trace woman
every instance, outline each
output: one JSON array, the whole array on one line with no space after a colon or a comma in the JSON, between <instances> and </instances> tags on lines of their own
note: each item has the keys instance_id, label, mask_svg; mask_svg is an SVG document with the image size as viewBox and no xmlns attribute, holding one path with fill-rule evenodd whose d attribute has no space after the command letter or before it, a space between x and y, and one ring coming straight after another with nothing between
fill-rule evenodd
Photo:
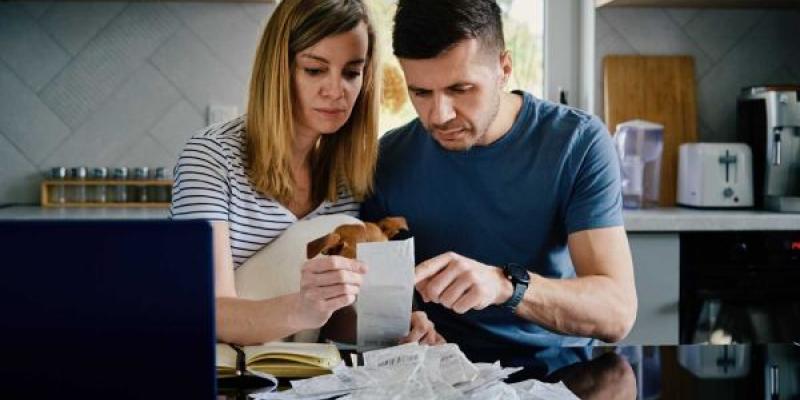
<instances>
[{"instance_id":1,"label":"woman","mask_svg":"<svg viewBox=\"0 0 800 400\"><path fill-rule=\"evenodd\" d=\"M176 166L171 215L175 219L198 218L211 220L214 230L214 269L218 341L242 344L253 344L282 339L301 331L323 326L333 312L354 302L367 267L358 261L337 257L318 257L303 264L299 291L259 301L237 298L233 271L297 221L328 214L344 213L357 216L360 201L370 192L376 158L379 97L374 29L362 0L283 0L275 10L266 27L257 50L251 79L247 115L226 123L209 127L188 142ZM411 333L404 340L441 341L423 313L414 313Z\"/></svg>"}]
</instances>

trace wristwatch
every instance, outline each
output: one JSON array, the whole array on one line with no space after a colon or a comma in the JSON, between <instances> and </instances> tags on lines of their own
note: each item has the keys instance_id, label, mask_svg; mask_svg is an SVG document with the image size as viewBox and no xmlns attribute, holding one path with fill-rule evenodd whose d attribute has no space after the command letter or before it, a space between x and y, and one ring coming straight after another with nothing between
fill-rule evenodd
<instances>
[{"instance_id":1,"label":"wristwatch","mask_svg":"<svg viewBox=\"0 0 800 400\"><path fill-rule=\"evenodd\" d=\"M528 287L530 280L527 268L521 265L513 263L510 263L502 267L504 275L510 280L513 286L513 294L508 300L499 306L514 312L521 301L522 301L524 294Z\"/></svg>"}]
</instances>

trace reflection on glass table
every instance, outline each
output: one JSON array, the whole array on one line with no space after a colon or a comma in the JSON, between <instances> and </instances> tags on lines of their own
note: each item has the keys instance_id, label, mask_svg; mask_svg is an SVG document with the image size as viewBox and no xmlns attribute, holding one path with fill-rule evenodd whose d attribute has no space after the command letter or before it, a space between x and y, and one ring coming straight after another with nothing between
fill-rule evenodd
<instances>
[{"instance_id":1,"label":"reflection on glass table","mask_svg":"<svg viewBox=\"0 0 800 400\"><path fill-rule=\"evenodd\" d=\"M473 353L473 361L499 360L503 366L523 366L523 370L512 375L505 381L512 383L533 378L547 382L563 381L570 390L582 399L800 399L800 346L788 343L763 345L709 345L596 347L592 348L545 348L523 352L518 351L505 353L495 351L477 358ZM254 379L236 378L220 382L219 399L247 399L247 394L260 390L264 382ZM342 358L350 361L349 354Z\"/></svg>"}]
</instances>

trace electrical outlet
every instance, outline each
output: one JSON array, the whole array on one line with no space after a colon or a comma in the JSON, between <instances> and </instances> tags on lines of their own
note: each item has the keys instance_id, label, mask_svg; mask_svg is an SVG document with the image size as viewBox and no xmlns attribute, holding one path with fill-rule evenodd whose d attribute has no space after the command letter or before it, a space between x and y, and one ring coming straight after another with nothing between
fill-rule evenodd
<instances>
[{"instance_id":1,"label":"electrical outlet","mask_svg":"<svg viewBox=\"0 0 800 400\"><path fill-rule=\"evenodd\" d=\"M213 104L208 106L207 124L210 125L230 121L238 116L238 109L236 106L224 105Z\"/></svg>"}]
</instances>

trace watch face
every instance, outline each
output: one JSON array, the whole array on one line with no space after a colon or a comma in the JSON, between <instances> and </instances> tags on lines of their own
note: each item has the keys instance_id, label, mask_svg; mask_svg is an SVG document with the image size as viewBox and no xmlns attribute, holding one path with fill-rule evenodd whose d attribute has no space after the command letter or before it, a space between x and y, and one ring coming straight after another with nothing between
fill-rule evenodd
<instances>
[{"instance_id":1,"label":"watch face","mask_svg":"<svg viewBox=\"0 0 800 400\"><path fill-rule=\"evenodd\" d=\"M512 264L514 263L508 265L507 269L508 273L515 281L523 283L529 283L529 276L528 272L526 268L518 264Z\"/></svg>"}]
</instances>

